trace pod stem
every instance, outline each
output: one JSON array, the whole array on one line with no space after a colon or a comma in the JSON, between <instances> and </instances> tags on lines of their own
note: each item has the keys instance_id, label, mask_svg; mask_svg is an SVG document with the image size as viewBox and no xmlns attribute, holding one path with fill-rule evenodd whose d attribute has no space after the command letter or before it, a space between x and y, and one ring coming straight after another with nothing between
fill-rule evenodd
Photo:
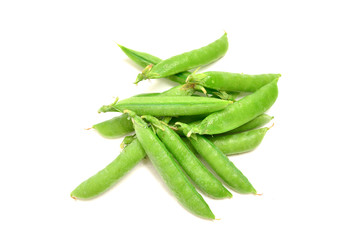
<instances>
[{"instance_id":1,"label":"pod stem","mask_svg":"<svg viewBox=\"0 0 360 240\"><path fill-rule=\"evenodd\" d=\"M144 115L140 117L143 119L144 119L150 123L151 123L151 125L157 128L163 130L161 131L165 131L164 127L162 126L164 125L168 125L166 124L155 117L148 115Z\"/></svg>"},{"instance_id":2,"label":"pod stem","mask_svg":"<svg viewBox=\"0 0 360 240\"><path fill-rule=\"evenodd\" d=\"M183 130L184 135L188 138L193 137L195 139L196 139L196 135L193 134L193 131L190 126L184 123L180 122L176 122L175 125L175 126L179 126L179 128L182 132Z\"/></svg>"},{"instance_id":3,"label":"pod stem","mask_svg":"<svg viewBox=\"0 0 360 240\"><path fill-rule=\"evenodd\" d=\"M220 91L214 91L213 94L217 96L221 99L226 100L233 100L230 96L226 91L218 90Z\"/></svg>"},{"instance_id":4,"label":"pod stem","mask_svg":"<svg viewBox=\"0 0 360 240\"><path fill-rule=\"evenodd\" d=\"M117 96L115 100L112 104L107 105L103 105L98 111L98 113L105 112L107 112L114 111L114 107L117 103L119 100L119 99Z\"/></svg>"},{"instance_id":5,"label":"pod stem","mask_svg":"<svg viewBox=\"0 0 360 240\"><path fill-rule=\"evenodd\" d=\"M150 65L146 66L141 73L139 73L135 82L135 84L138 84L139 82L150 78L149 73L151 70L153 66L151 63Z\"/></svg>"},{"instance_id":6,"label":"pod stem","mask_svg":"<svg viewBox=\"0 0 360 240\"><path fill-rule=\"evenodd\" d=\"M120 148L123 149L128 145L133 142L136 138L136 137L135 133L134 135L126 136L124 138L120 145Z\"/></svg>"},{"instance_id":7,"label":"pod stem","mask_svg":"<svg viewBox=\"0 0 360 240\"><path fill-rule=\"evenodd\" d=\"M186 83L193 83L197 84L204 85L204 82L210 77L207 74L203 73L201 73L197 74L197 73L200 68L201 67L199 67L186 78Z\"/></svg>"}]
</instances>

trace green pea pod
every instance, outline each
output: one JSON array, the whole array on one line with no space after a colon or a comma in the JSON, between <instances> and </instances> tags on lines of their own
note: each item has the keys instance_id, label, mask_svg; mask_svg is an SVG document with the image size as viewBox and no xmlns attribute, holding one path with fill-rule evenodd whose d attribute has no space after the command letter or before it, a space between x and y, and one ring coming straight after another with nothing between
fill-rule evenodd
<instances>
[{"instance_id":1,"label":"green pea pod","mask_svg":"<svg viewBox=\"0 0 360 240\"><path fill-rule=\"evenodd\" d=\"M200 134L220 134L234 129L246 123L267 111L274 103L276 100L278 95L277 80L276 80L264 86L255 92L235 102L224 109L220 111L211 114L201 121L201 123L193 127L192 132Z\"/></svg>"},{"instance_id":2,"label":"green pea pod","mask_svg":"<svg viewBox=\"0 0 360 240\"><path fill-rule=\"evenodd\" d=\"M236 133L243 132L258 128L263 126L271 121L274 117L270 116L266 114L262 114L257 117L244 124L239 127L227 132L221 134L223 135ZM194 115L192 116L181 116L176 118L172 118L170 122L170 125L172 125L176 123L176 122L180 122L184 123L189 124L189 126L193 127L200 124L203 119L209 115ZM183 135L183 131L177 131L178 134Z\"/></svg>"},{"instance_id":3,"label":"green pea pod","mask_svg":"<svg viewBox=\"0 0 360 240\"><path fill-rule=\"evenodd\" d=\"M220 149L204 136L195 134L193 134L188 138L195 150L201 155L204 160L219 177L231 188L235 191L246 194L249 193L256 194L256 190L254 188L248 180L242 173L228 158ZM188 135L190 128L188 125L181 123L177 123L184 132L185 135L190 136Z\"/></svg>"},{"instance_id":4,"label":"green pea pod","mask_svg":"<svg viewBox=\"0 0 360 240\"><path fill-rule=\"evenodd\" d=\"M258 146L259 146L265 135L270 128L265 127L265 128L256 129L244 132L239 133L220 136L208 136L207 138L226 155L231 155L248 152L254 150Z\"/></svg>"},{"instance_id":5,"label":"green pea pod","mask_svg":"<svg viewBox=\"0 0 360 240\"><path fill-rule=\"evenodd\" d=\"M90 178L79 185L71 194L72 198L87 199L95 197L107 190L144 158L146 154L137 140L132 136L128 136L124 141L123 145L127 145L125 148L115 160L102 170ZM222 136L207 137L207 138L226 155L238 154L254 150L261 142L269 128L262 128L241 133ZM196 151L187 138L182 138L183 141L195 155Z\"/></svg>"},{"instance_id":6,"label":"green pea pod","mask_svg":"<svg viewBox=\"0 0 360 240\"><path fill-rule=\"evenodd\" d=\"M142 52L130 49L118 44L118 45L127 56L136 63L142 67L146 67L148 65L155 65L160 62L162 61L162 59L144 52ZM213 89L205 88L200 88L196 90L203 91L204 91L214 97L220 98L221 99L234 101L238 95L240 93L236 92L232 92L218 91ZM172 81L176 82L180 84L184 84L188 83L186 81L191 72L187 71L184 71L171 76L166 77ZM194 84L190 84L191 87Z\"/></svg>"},{"instance_id":7,"label":"green pea pod","mask_svg":"<svg viewBox=\"0 0 360 240\"><path fill-rule=\"evenodd\" d=\"M183 96L179 97L169 96L163 96L159 97L134 97L119 101L116 100L113 104L103 106L99 110L99 112L107 112L129 110L133 111L140 115L165 116L185 116L192 115L207 114L218 111L223 109L233 102L212 98L201 97Z\"/></svg>"},{"instance_id":8,"label":"green pea pod","mask_svg":"<svg viewBox=\"0 0 360 240\"><path fill-rule=\"evenodd\" d=\"M200 194L196 190L187 178L180 167L165 146L155 134L139 116L137 116L132 112L127 111L133 119L136 136L155 168L166 184L181 204L191 212L198 216L208 219L214 219L215 217L208 205Z\"/></svg>"},{"instance_id":9,"label":"green pea pod","mask_svg":"<svg viewBox=\"0 0 360 240\"><path fill-rule=\"evenodd\" d=\"M76 199L89 199L97 196L105 191L113 185L123 176L129 171L144 158L146 154L141 145L139 141L135 139L129 145L125 147L115 160L113 161L102 170L82 183L72 191L71 196Z\"/></svg>"},{"instance_id":10,"label":"green pea pod","mask_svg":"<svg viewBox=\"0 0 360 240\"><path fill-rule=\"evenodd\" d=\"M222 184L203 164L187 146L178 135L170 128L166 125L162 123L156 118L151 116L146 115L142 117L153 125L156 129L156 134L164 144L169 151L174 157L178 162L179 164L189 177L201 191L211 197L219 199L232 197L232 195Z\"/></svg>"},{"instance_id":11,"label":"green pea pod","mask_svg":"<svg viewBox=\"0 0 360 240\"><path fill-rule=\"evenodd\" d=\"M131 119L125 114L115 117L109 120L104 121L97 124L93 125L93 127L98 133L104 137L109 138L119 138L125 135L134 131L133 126ZM155 93L157 94L152 93L145 95L137 95L133 97L165 96L189 96L193 94L195 90L182 85L179 85L168 90L162 93Z\"/></svg>"},{"instance_id":12,"label":"green pea pod","mask_svg":"<svg viewBox=\"0 0 360 240\"><path fill-rule=\"evenodd\" d=\"M190 74L187 80L189 83L193 83L201 85L201 86L213 89L225 91L254 92L269 83L279 78L282 74L265 74L251 75L239 73L234 73L215 71L211 71L198 74Z\"/></svg>"},{"instance_id":13,"label":"green pea pod","mask_svg":"<svg viewBox=\"0 0 360 240\"><path fill-rule=\"evenodd\" d=\"M225 33L222 37L215 41L204 47L180 54L167 59L160 62L155 65L149 65L145 68L143 72L139 74L137 78L135 84L145 79L161 78L166 77L198 67L204 65L208 64L224 56L228 48L228 43L227 34Z\"/></svg>"},{"instance_id":14,"label":"green pea pod","mask_svg":"<svg viewBox=\"0 0 360 240\"><path fill-rule=\"evenodd\" d=\"M115 138L119 138L125 135L134 131L132 122L131 121L127 115L123 114L122 115L114 117L114 118L98 123L92 126L99 134L106 138L110 138L111 139Z\"/></svg>"}]
</instances>

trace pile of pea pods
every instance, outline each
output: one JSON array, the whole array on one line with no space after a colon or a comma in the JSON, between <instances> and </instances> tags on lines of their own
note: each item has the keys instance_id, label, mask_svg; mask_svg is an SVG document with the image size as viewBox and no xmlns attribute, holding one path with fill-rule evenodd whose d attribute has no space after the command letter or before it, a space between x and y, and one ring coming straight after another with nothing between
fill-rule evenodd
<instances>
[{"instance_id":1,"label":"pile of pea pods","mask_svg":"<svg viewBox=\"0 0 360 240\"><path fill-rule=\"evenodd\" d=\"M206 219L216 218L201 194L216 199L232 198L232 192L243 194L257 194L257 192L245 175L229 160L228 156L253 150L260 144L269 128L265 126L274 118L265 113L276 101L278 94L277 84L280 74L263 74L253 75L215 71L198 73L199 68L223 57L228 49L228 40L226 32L222 37L204 47L180 54L164 60L143 52L136 51L119 45L123 52L132 60L145 69L137 76L135 84L147 79L167 78L180 84L162 93L149 93L137 95L123 100L116 99L112 104L102 106L98 112L119 112L119 116L94 125L93 128L106 138L123 138L121 153L106 167L82 183L72 191L71 196L75 199L88 199L93 198L106 191L147 156L159 174L181 205L197 216ZM240 93L248 93L241 98Z\"/></svg>"}]
</instances>

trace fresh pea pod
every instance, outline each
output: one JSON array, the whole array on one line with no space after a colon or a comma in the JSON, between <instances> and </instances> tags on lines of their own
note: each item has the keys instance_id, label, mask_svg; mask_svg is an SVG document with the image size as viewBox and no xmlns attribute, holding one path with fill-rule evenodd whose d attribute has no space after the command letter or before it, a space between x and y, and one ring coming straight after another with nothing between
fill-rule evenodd
<instances>
[{"instance_id":1,"label":"fresh pea pod","mask_svg":"<svg viewBox=\"0 0 360 240\"><path fill-rule=\"evenodd\" d=\"M105 191L113 185L123 176L140 162L146 155L139 141L135 139L130 144L126 146L114 161L113 161L102 170L82 183L72 191L71 196L76 199L89 199L97 196Z\"/></svg>"},{"instance_id":2,"label":"fresh pea pod","mask_svg":"<svg viewBox=\"0 0 360 240\"><path fill-rule=\"evenodd\" d=\"M269 128L265 127L265 128L256 129L244 132L233 134L218 136L208 136L207 138L218 148L226 155L230 155L248 152L254 150L258 146L259 146L263 139Z\"/></svg>"},{"instance_id":3,"label":"fresh pea pod","mask_svg":"<svg viewBox=\"0 0 360 240\"><path fill-rule=\"evenodd\" d=\"M142 67L146 67L148 65L155 65L160 62L162 61L162 59L147 53L134 50L128 48L118 44L118 45L127 56L136 63ZM239 93L237 92L232 92L218 91L213 89L201 87L198 87L196 90L203 92L206 92L208 96L209 95L225 100L228 100L235 101ZM186 84L186 81L191 72L187 71L186 71L175 74L176 75L167 76L167 79L176 82L180 84ZM192 86L196 88L197 85L191 84L187 84L191 86Z\"/></svg>"},{"instance_id":4,"label":"fresh pea pod","mask_svg":"<svg viewBox=\"0 0 360 240\"><path fill-rule=\"evenodd\" d=\"M162 123L156 118L151 116L146 115L142 117L153 125L156 130L156 134L164 144L169 151L174 157L178 162L179 164L189 177L201 191L211 197L219 199L232 197L232 195L222 184L203 164L187 146L178 135L170 128L166 125Z\"/></svg>"},{"instance_id":5,"label":"fresh pea pod","mask_svg":"<svg viewBox=\"0 0 360 240\"><path fill-rule=\"evenodd\" d=\"M201 121L201 123L193 127L192 132L200 134L218 134L230 131L246 123L267 111L274 103L276 100L278 95L277 80L276 80L264 86L255 92L235 102L224 109L220 111L211 114Z\"/></svg>"},{"instance_id":6,"label":"fresh pea pod","mask_svg":"<svg viewBox=\"0 0 360 240\"><path fill-rule=\"evenodd\" d=\"M107 190L123 176L140 162L146 155L141 146L134 136L128 136L128 138L124 139L123 145L127 145L117 158L105 168L90 178L79 185L70 195L74 198L87 199L95 197ZM269 128L262 128L245 132L220 136L206 137L226 155L238 154L254 150L261 142ZM187 138L182 138L183 142L187 145L188 149L195 153L196 151ZM127 117L127 114L123 115Z\"/></svg>"},{"instance_id":7,"label":"fresh pea pod","mask_svg":"<svg viewBox=\"0 0 360 240\"><path fill-rule=\"evenodd\" d=\"M225 33L222 37L215 41L204 47L180 54L167 59L162 61L155 65L149 65L145 68L143 72L138 75L136 82L137 83L145 79L161 78L166 77L198 67L204 65L208 64L224 56L228 48L228 43L227 34Z\"/></svg>"},{"instance_id":8,"label":"fresh pea pod","mask_svg":"<svg viewBox=\"0 0 360 240\"><path fill-rule=\"evenodd\" d=\"M262 114L257 117L244 124L239 127L227 132L221 134L223 135L236 133L248 131L254 129L261 127L270 122L273 118L273 117L266 114ZM200 124L203 119L209 115L194 115L192 116L181 116L176 118L172 118L170 122L171 125L175 124L176 122L180 122L188 124L190 127L194 127ZM177 131L178 134L183 135L183 131Z\"/></svg>"},{"instance_id":9,"label":"fresh pea pod","mask_svg":"<svg viewBox=\"0 0 360 240\"><path fill-rule=\"evenodd\" d=\"M96 124L91 127L94 129L102 136L110 139L119 138L125 135L134 131L132 122L131 121L127 115L123 114L110 119Z\"/></svg>"},{"instance_id":10,"label":"fresh pea pod","mask_svg":"<svg viewBox=\"0 0 360 240\"><path fill-rule=\"evenodd\" d=\"M235 191L242 193L249 193L256 194L256 190L254 188L248 180L242 173L228 158L224 153L209 140L205 137L197 134L193 134L188 138L194 148L202 157L215 173L230 187ZM177 123L187 136L190 129L190 127L185 124L181 123Z\"/></svg>"},{"instance_id":11,"label":"fresh pea pod","mask_svg":"<svg viewBox=\"0 0 360 240\"><path fill-rule=\"evenodd\" d=\"M93 127L98 133L104 137L109 138L118 138L123 136L134 131L132 122L128 115L124 114L123 115L117 116L111 119L101 122L97 124L93 125ZM179 85L161 93L155 93L157 94L152 93L144 95L137 95L133 97L138 97L161 96L189 96L193 94L195 90L182 85Z\"/></svg>"},{"instance_id":12,"label":"fresh pea pod","mask_svg":"<svg viewBox=\"0 0 360 240\"><path fill-rule=\"evenodd\" d=\"M99 112L107 112L129 110L133 111L141 115L164 116L185 116L192 115L207 114L218 111L223 109L227 106L233 102L212 98L201 97L183 96L176 96L178 97L170 96L163 96L161 97L134 97L130 98L120 101L116 100L113 104L103 106L99 110Z\"/></svg>"},{"instance_id":13,"label":"fresh pea pod","mask_svg":"<svg viewBox=\"0 0 360 240\"><path fill-rule=\"evenodd\" d=\"M251 75L239 73L235 73L215 71L211 71L198 74L192 74L188 76L187 82L201 85L201 86L213 89L225 91L246 92L254 92L269 83L279 78L282 74L265 74Z\"/></svg>"},{"instance_id":14,"label":"fresh pea pod","mask_svg":"<svg viewBox=\"0 0 360 240\"><path fill-rule=\"evenodd\" d=\"M125 111L133 118L134 126L137 138L159 174L181 204L191 212L201 217L208 219L214 219L215 217L208 205L200 194L196 190L187 178L180 167L165 146L154 133L140 117L129 111Z\"/></svg>"}]
</instances>

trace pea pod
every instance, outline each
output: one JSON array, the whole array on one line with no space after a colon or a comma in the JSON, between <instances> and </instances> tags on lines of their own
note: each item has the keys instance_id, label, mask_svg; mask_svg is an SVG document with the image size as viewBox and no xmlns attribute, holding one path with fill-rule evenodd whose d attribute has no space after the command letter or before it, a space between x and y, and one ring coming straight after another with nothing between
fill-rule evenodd
<instances>
[{"instance_id":1,"label":"pea pod","mask_svg":"<svg viewBox=\"0 0 360 240\"><path fill-rule=\"evenodd\" d=\"M109 138L118 138L123 136L134 131L133 126L131 119L125 114L118 116L111 119L93 125L93 127L98 133L104 137ZM152 93L145 95L146 97L153 96L191 96L194 92L194 88L188 88L182 85L179 85L161 93L155 93L157 94ZM142 95L138 95L134 97L145 97Z\"/></svg>"},{"instance_id":2,"label":"pea pod","mask_svg":"<svg viewBox=\"0 0 360 240\"><path fill-rule=\"evenodd\" d=\"M163 143L159 139L155 134L139 116L137 116L132 112L127 111L133 119L136 136L155 168L166 184L181 204L191 212L201 217L209 219L215 219L214 215L201 195L199 194L183 172Z\"/></svg>"},{"instance_id":3,"label":"pea pod","mask_svg":"<svg viewBox=\"0 0 360 240\"><path fill-rule=\"evenodd\" d=\"M136 63L142 67L146 67L148 65L155 65L160 62L162 61L162 59L144 52L133 50L118 44L118 45L127 56ZM220 98L221 99L234 101L238 95L240 93L236 92L232 92L218 91L213 89L205 88L201 87L203 88L197 88L198 91L205 91L209 95ZM166 77L170 80L176 82L180 84L186 84L186 81L191 72L187 71L185 71Z\"/></svg>"},{"instance_id":4,"label":"pea pod","mask_svg":"<svg viewBox=\"0 0 360 240\"><path fill-rule=\"evenodd\" d=\"M258 146L259 146L265 135L270 128L265 127L265 128L256 129L244 132L233 134L216 136L208 136L207 138L218 148L226 155L230 155L242 153L254 150Z\"/></svg>"},{"instance_id":5,"label":"pea pod","mask_svg":"<svg viewBox=\"0 0 360 240\"><path fill-rule=\"evenodd\" d=\"M206 194L211 197L220 199L221 198L228 198L233 196L222 184L201 162L187 146L178 135L170 128L164 124L154 117L146 115L142 117L153 125L156 129L156 133L159 138L164 144L169 151L174 157L182 168L199 189Z\"/></svg>"},{"instance_id":6,"label":"pea pod","mask_svg":"<svg viewBox=\"0 0 360 240\"><path fill-rule=\"evenodd\" d=\"M224 109L220 111L213 113L208 116L197 125L193 127L192 132L200 134L218 134L230 131L240 126L262 114L270 108L276 100L278 95L277 80L276 80L264 86L255 92L235 102Z\"/></svg>"},{"instance_id":7,"label":"pea pod","mask_svg":"<svg viewBox=\"0 0 360 240\"><path fill-rule=\"evenodd\" d=\"M102 170L82 183L73 190L70 196L77 199L87 199L92 198L97 196L105 191L113 185L123 176L140 162L146 155L146 154L138 140L134 139L130 144L126 146L114 161L113 161Z\"/></svg>"},{"instance_id":8,"label":"pea pod","mask_svg":"<svg viewBox=\"0 0 360 240\"><path fill-rule=\"evenodd\" d=\"M237 133L243 132L255 129L263 126L271 121L274 117L270 116L266 114L262 114L257 117L244 124L239 127L227 132L220 134L223 135ZM192 116L181 116L176 118L172 118L170 122L170 124L175 124L176 122L180 122L185 123L192 127L194 127L200 124L203 119L209 115L194 115ZM178 134L183 135L183 131L177 131Z\"/></svg>"},{"instance_id":9,"label":"pea pod","mask_svg":"<svg viewBox=\"0 0 360 240\"><path fill-rule=\"evenodd\" d=\"M235 73L215 71L211 71L198 74L192 74L188 76L187 82L191 83L195 83L208 88L225 91L254 92L269 83L279 78L282 74L265 74L251 75L239 73Z\"/></svg>"},{"instance_id":10,"label":"pea pod","mask_svg":"<svg viewBox=\"0 0 360 240\"><path fill-rule=\"evenodd\" d=\"M127 145L125 148L115 160L102 170L90 178L79 185L71 194L72 198L87 199L95 197L107 190L123 176L140 162L146 155L143 149L134 136L128 136L124 141L123 145ZM269 128L262 128L240 133L222 136L206 137L226 155L238 154L250 151L256 148L261 142ZM183 142L187 145L188 149L195 153L196 151L187 138L182 138Z\"/></svg>"},{"instance_id":11,"label":"pea pod","mask_svg":"<svg viewBox=\"0 0 360 240\"><path fill-rule=\"evenodd\" d=\"M131 121L127 115L122 114L122 115L114 117L114 118L98 123L92 126L100 135L106 138L114 139L115 138L119 138L125 135L134 131L132 122Z\"/></svg>"},{"instance_id":12,"label":"pea pod","mask_svg":"<svg viewBox=\"0 0 360 240\"><path fill-rule=\"evenodd\" d=\"M256 194L256 190L254 188L248 180L242 173L228 158L224 153L209 140L205 137L197 134L193 134L188 138L194 148L202 157L208 164L217 175L230 187L235 191L242 193L249 193ZM187 136L190 129L188 125L181 123L177 123Z\"/></svg>"},{"instance_id":13,"label":"pea pod","mask_svg":"<svg viewBox=\"0 0 360 240\"><path fill-rule=\"evenodd\" d=\"M161 78L166 77L198 67L204 65L208 64L224 56L228 48L228 43L227 34L225 33L222 37L215 41L204 47L180 54L167 59L162 61L155 65L149 65L145 68L143 72L139 74L137 78L135 84L145 79Z\"/></svg>"},{"instance_id":14,"label":"pea pod","mask_svg":"<svg viewBox=\"0 0 360 240\"><path fill-rule=\"evenodd\" d=\"M221 110L223 109L232 102L213 98L184 96L182 97L166 96L161 97L134 97L119 101L116 100L113 104L103 106L99 110L99 112L107 112L129 110L133 111L141 115L164 116L186 116L191 115L206 114Z\"/></svg>"}]
</instances>

